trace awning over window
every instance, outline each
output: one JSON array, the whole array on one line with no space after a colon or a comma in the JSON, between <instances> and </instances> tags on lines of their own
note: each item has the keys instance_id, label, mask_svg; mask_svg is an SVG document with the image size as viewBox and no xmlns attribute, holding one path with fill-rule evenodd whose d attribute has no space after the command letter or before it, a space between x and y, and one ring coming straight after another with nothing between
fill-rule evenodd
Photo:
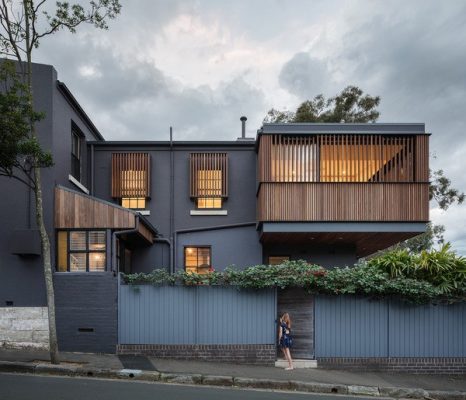
<instances>
[{"instance_id":1,"label":"awning over window","mask_svg":"<svg viewBox=\"0 0 466 400\"><path fill-rule=\"evenodd\" d=\"M67 188L57 186L55 189L55 229L104 229L125 230L134 229L136 233L146 241L152 244L157 233L150 223L136 212L105 201L94 197L79 193Z\"/></svg>"}]
</instances>

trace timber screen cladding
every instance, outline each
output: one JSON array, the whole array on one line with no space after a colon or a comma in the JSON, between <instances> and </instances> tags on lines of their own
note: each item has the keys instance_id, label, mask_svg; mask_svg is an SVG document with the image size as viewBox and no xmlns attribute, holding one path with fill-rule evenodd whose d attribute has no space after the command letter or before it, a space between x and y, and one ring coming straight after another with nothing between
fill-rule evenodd
<instances>
[{"instance_id":1,"label":"timber screen cladding","mask_svg":"<svg viewBox=\"0 0 466 400\"><path fill-rule=\"evenodd\" d=\"M259 154L259 174L262 182L403 182L428 181L427 153L427 136L393 136L371 135L318 135L308 136L262 135Z\"/></svg>"},{"instance_id":2,"label":"timber screen cladding","mask_svg":"<svg viewBox=\"0 0 466 400\"><path fill-rule=\"evenodd\" d=\"M190 153L190 197L198 199L215 198L224 198L228 197L228 183L227 179L228 169L228 162L227 153Z\"/></svg>"},{"instance_id":3,"label":"timber screen cladding","mask_svg":"<svg viewBox=\"0 0 466 400\"><path fill-rule=\"evenodd\" d=\"M148 153L112 153L112 198L143 199L150 197L150 159Z\"/></svg>"},{"instance_id":4,"label":"timber screen cladding","mask_svg":"<svg viewBox=\"0 0 466 400\"><path fill-rule=\"evenodd\" d=\"M428 134L402 135L354 134L276 135L260 135L258 154L258 165L259 187L257 196L258 200L258 221L429 221L429 201Z\"/></svg>"}]
</instances>

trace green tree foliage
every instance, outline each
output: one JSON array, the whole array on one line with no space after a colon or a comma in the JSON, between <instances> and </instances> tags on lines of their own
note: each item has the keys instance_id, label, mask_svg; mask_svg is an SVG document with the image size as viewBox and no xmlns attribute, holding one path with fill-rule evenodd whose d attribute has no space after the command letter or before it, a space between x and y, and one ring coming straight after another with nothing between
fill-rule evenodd
<instances>
[{"instance_id":1,"label":"green tree foliage","mask_svg":"<svg viewBox=\"0 0 466 400\"><path fill-rule=\"evenodd\" d=\"M455 203L460 204L464 203L465 197L465 193L461 192L457 189L451 186L451 181L444 174L442 169L435 171L430 171L430 175L431 183L429 189L429 194L430 200L436 201L441 210L447 210L449 206Z\"/></svg>"},{"instance_id":2,"label":"green tree foliage","mask_svg":"<svg viewBox=\"0 0 466 400\"><path fill-rule=\"evenodd\" d=\"M299 106L295 112L285 111L281 111L271 108L263 122L293 122L298 123L302 122L319 123L337 123L341 122L354 123L360 123L375 122L378 118L380 114L376 108L380 102L380 96L374 97L366 94L359 88L355 86L348 86L339 94L326 100L323 94L319 94L311 100L306 100Z\"/></svg>"},{"instance_id":3,"label":"green tree foliage","mask_svg":"<svg viewBox=\"0 0 466 400\"><path fill-rule=\"evenodd\" d=\"M0 54L18 62L14 65L19 69L18 75L4 73L5 92L1 100L3 109L1 116L0 143L5 146L0 155L0 174L19 180L32 188L35 196L36 221L40 234L48 310L50 354L52 363L59 363L55 318L54 291L53 284L49 235L45 226L42 193L41 168L52 165L51 155L41 148L36 132L36 124L40 117L34 110L34 94L32 90L32 59L33 53L43 39L62 30L67 30L74 33L79 25L87 23L101 29L107 29L107 20L115 18L121 10L119 0L90 0L87 8L82 7L82 2L71 4L67 2L56 2L54 12L49 12L53 7L48 0L0 0Z\"/></svg>"},{"instance_id":4,"label":"green tree foliage","mask_svg":"<svg viewBox=\"0 0 466 400\"><path fill-rule=\"evenodd\" d=\"M45 168L53 165L51 153L43 150L35 137L31 136L30 126L44 117L40 113L33 112L27 94L27 86L21 82L16 73L15 64L8 60L0 63L0 83L2 87L0 91L0 176L6 176L19 180L34 190L36 183L31 172L35 168Z\"/></svg>"}]
</instances>

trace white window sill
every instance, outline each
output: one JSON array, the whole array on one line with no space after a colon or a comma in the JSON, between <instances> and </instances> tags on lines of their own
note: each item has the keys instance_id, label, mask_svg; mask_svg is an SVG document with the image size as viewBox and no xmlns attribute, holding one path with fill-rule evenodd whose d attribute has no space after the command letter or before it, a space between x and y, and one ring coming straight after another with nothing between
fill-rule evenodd
<instances>
[{"instance_id":1,"label":"white window sill","mask_svg":"<svg viewBox=\"0 0 466 400\"><path fill-rule=\"evenodd\" d=\"M190 210L190 215L193 216L224 216L228 215L228 214L227 210Z\"/></svg>"},{"instance_id":2,"label":"white window sill","mask_svg":"<svg viewBox=\"0 0 466 400\"><path fill-rule=\"evenodd\" d=\"M144 216L150 216L151 214L150 210L137 210L138 213Z\"/></svg>"},{"instance_id":3,"label":"white window sill","mask_svg":"<svg viewBox=\"0 0 466 400\"><path fill-rule=\"evenodd\" d=\"M83 185L75 178L71 175L69 175L69 181L71 182L81 190L85 193L88 194L89 194L89 190Z\"/></svg>"}]
</instances>

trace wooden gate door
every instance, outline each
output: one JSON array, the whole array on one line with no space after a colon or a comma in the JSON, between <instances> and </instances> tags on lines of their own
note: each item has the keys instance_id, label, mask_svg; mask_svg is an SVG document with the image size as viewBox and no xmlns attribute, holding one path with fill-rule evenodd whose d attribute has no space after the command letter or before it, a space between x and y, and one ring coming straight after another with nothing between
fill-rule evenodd
<instances>
[{"instance_id":1,"label":"wooden gate door","mask_svg":"<svg viewBox=\"0 0 466 400\"><path fill-rule=\"evenodd\" d=\"M291 351L292 357L296 359L314 359L314 296L306 293L303 289L297 288L288 288L290 289L278 290L277 303L277 312L278 310L277 322L284 311L290 314L292 325L293 347ZM278 322L277 324L277 336L278 334ZM280 351L279 357L283 357Z\"/></svg>"}]
</instances>

